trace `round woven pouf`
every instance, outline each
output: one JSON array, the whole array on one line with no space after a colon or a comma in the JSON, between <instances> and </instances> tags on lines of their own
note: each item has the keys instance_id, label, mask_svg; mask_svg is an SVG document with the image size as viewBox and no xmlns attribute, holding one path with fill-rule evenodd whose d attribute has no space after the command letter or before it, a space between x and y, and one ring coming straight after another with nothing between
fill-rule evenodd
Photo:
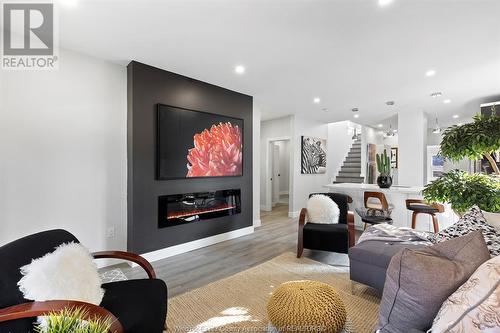
<instances>
[{"instance_id":1,"label":"round woven pouf","mask_svg":"<svg viewBox=\"0 0 500 333\"><path fill-rule=\"evenodd\" d=\"M282 333L308 333L313 332L338 333L343 331L347 317L345 306L339 294L330 285L321 282L304 280L302 281L292 281L281 284L273 293L267 304L267 310L270 323L270 329Z\"/></svg>"}]
</instances>

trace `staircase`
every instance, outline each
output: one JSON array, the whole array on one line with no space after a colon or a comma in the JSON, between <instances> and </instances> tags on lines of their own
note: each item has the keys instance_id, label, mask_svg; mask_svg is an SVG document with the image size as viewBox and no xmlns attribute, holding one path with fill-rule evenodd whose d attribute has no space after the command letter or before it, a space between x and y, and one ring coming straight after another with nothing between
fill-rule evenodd
<instances>
[{"instance_id":1,"label":"staircase","mask_svg":"<svg viewBox=\"0 0 500 333\"><path fill-rule=\"evenodd\" d=\"M364 177L360 177L361 169L361 139L357 138L353 143L336 178L334 183L363 183Z\"/></svg>"}]
</instances>

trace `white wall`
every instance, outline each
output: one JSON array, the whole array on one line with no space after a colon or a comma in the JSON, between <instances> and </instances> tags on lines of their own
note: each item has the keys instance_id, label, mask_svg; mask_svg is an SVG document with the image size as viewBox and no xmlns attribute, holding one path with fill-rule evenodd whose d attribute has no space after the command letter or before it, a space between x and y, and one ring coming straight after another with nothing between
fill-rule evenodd
<instances>
[{"instance_id":1,"label":"white wall","mask_svg":"<svg viewBox=\"0 0 500 333\"><path fill-rule=\"evenodd\" d=\"M4 81L0 93L0 196L0 245L29 234L52 228L64 228L75 234L90 250L115 249L126 249L126 152L127 148L126 133L127 112L126 99L126 68L72 52L61 50L59 71L2 71L0 75ZM115 228L115 237L106 237L107 228Z\"/></svg>"},{"instance_id":2,"label":"white wall","mask_svg":"<svg viewBox=\"0 0 500 333\"><path fill-rule=\"evenodd\" d=\"M328 173L317 175L301 175L301 169L300 150L301 146L300 137L304 135L328 139L328 125L320 122L294 116L285 117L262 122L261 125L261 187L260 191L261 197L261 205L262 209L270 210L270 201L266 198L271 195L267 188L267 176L270 171L270 159L268 145L271 139L290 138L290 173L289 186L290 190L289 195L290 204L289 211L290 216L296 217L303 206L304 208L309 194L313 192L324 191L323 185L329 183ZM329 166L329 162L327 158L327 170ZM329 149L329 144L327 141L327 149Z\"/></svg>"},{"instance_id":3,"label":"white wall","mask_svg":"<svg viewBox=\"0 0 500 333\"><path fill-rule=\"evenodd\" d=\"M342 122L329 123L327 126L328 133L327 150L327 167L328 183L337 176L352 145L354 132L354 128L361 128L360 125L347 121L340 121Z\"/></svg>"},{"instance_id":4,"label":"white wall","mask_svg":"<svg viewBox=\"0 0 500 333\"><path fill-rule=\"evenodd\" d=\"M261 225L260 214L260 153L261 113L259 109L254 107L253 112L253 141L252 139L253 147L253 224L255 228Z\"/></svg>"},{"instance_id":5,"label":"white wall","mask_svg":"<svg viewBox=\"0 0 500 333\"><path fill-rule=\"evenodd\" d=\"M427 129L427 144L430 145L440 145L442 140L442 134L443 132L437 134L432 132L434 130L432 129Z\"/></svg>"},{"instance_id":6,"label":"white wall","mask_svg":"<svg viewBox=\"0 0 500 333\"><path fill-rule=\"evenodd\" d=\"M415 186L422 186L425 184L427 168L426 160L427 132L427 118L425 113L421 110L405 110L398 113L398 128L399 162L398 179L400 185Z\"/></svg>"},{"instance_id":7,"label":"white wall","mask_svg":"<svg viewBox=\"0 0 500 333\"><path fill-rule=\"evenodd\" d=\"M325 191L324 185L329 183L328 171L324 174L301 174L301 156L300 152L301 146L301 137L302 135L328 139L328 125L323 123L305 118L295 116L292 121L293 127L293 135L291 147L292 147L291 154L293 160L292 181L293 194L291 200L290 215L294 217L298 216L301 208L305 207L309 194L315 192ZM327 142L327 150L331 148L331 143ZM327 158L327 170L329 163Z\"/></svg>"},{"instance_id":8,"label":"white wall","mask_svg":"<svg viewBox=\"0 0 500 333\"><path fill-rule=\"evenodd\" d=\"M291 138L292 134L292 116L284 117L261 122L260 143L260 208L267 210L271 210L270 204L272 203L268 200L271 194L267 186L268 174L270 174L270 167L271 163L269 163L270 157L269 144L269 140L284 138Z\"/></svg>"}]
</instances>

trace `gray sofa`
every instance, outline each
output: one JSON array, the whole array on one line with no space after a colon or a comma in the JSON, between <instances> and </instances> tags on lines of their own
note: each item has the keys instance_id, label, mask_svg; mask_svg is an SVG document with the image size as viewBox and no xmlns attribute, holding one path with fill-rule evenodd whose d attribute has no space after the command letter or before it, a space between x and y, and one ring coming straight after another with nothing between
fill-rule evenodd
<instances>
[{"instance_id":1,"label":"gray sofa","mask_svg":"<svg viewBox=\"0 0 500 333\"><path fill-rule=\"evenodd\" d=\"M396 253L404 248L419 248L423 245L404 244L373 240L368 240L350 248L348 252L350 264L350 279L357 282L367 285L376 289L381 292L383 291L386 275L387 268L392 258Z\"/></svg>"},{"instance_id":2,"label":"gray sofa","mask_svg":"<svg viewBox=\"0 0 500 333\"><path fill-rule=\"evenodd\" d=\"M373 240L368 240L350 248L348 253L350 264L350 279L357 282L367 285L381 292L382 294L385 282L387 268L392 258L396 253L404 248L418 248L423 246L421 245L405 244ZM407 333L424 333L426 332L414 329Z\"/></svg>"}]
</instances>

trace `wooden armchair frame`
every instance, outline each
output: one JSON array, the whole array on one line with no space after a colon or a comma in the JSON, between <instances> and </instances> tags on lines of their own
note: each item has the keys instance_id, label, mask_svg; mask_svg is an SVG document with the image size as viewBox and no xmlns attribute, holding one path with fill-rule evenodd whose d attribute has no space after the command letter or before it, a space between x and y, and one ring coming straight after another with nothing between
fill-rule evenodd
<instances>
[{"instance_id":1,"label":"wooden armchair frame","mask_svg":"<svg viewBox=\"0 0 500 333\"><path fill-rule=\"evenodd\" d=\"M52 300L41 302L28 302L8 307L0 310L0 323L13 320L28 318L46 315L52 312L56 312L66 308L77 307L84 308L87 312L86 319L94 318L111 319L112 323L109 333L124 333L123 326L115 316L111 312L104 308L93 304L78 301L62 300ZM95 259L110 258L126 260L136 263L144 269L150 279L156 278L155 271L149 262L141 256L133 253L122 251L104 251L91 254Z\"/></svg>"},{"instance_id":2,"label":"wooden armchair frame","mask_svg":"<svg viewBox=\"0 0 500 333\"><path fill-rule=\"evenodd\" d=\"M304 247L303 246L303 230L306 223L307 213L307 208L302 208L300 212L298 224L298 230L297 253L297 258L300 258L302 256ZM355 219L353 211L347 211L347 216L348 238L348 248L355 246ZM348 203L352 203L352 198L348 196Z\"/></svg>"},{"instance_id":3,"label":"wooden armchair frame","mask_svg":"<svg viewBox=\"0 0 500 333\"><path fill-rule=\"evenodd\" d=\"M369 198L375 198L379 200L381 204L383 210L387 210L389 209L389 205L385 196L384 193L371 191L367 191L365 192L364 193L364 205L367 209L368 207L368 202Z\"/></svg>"}]
</instances>

